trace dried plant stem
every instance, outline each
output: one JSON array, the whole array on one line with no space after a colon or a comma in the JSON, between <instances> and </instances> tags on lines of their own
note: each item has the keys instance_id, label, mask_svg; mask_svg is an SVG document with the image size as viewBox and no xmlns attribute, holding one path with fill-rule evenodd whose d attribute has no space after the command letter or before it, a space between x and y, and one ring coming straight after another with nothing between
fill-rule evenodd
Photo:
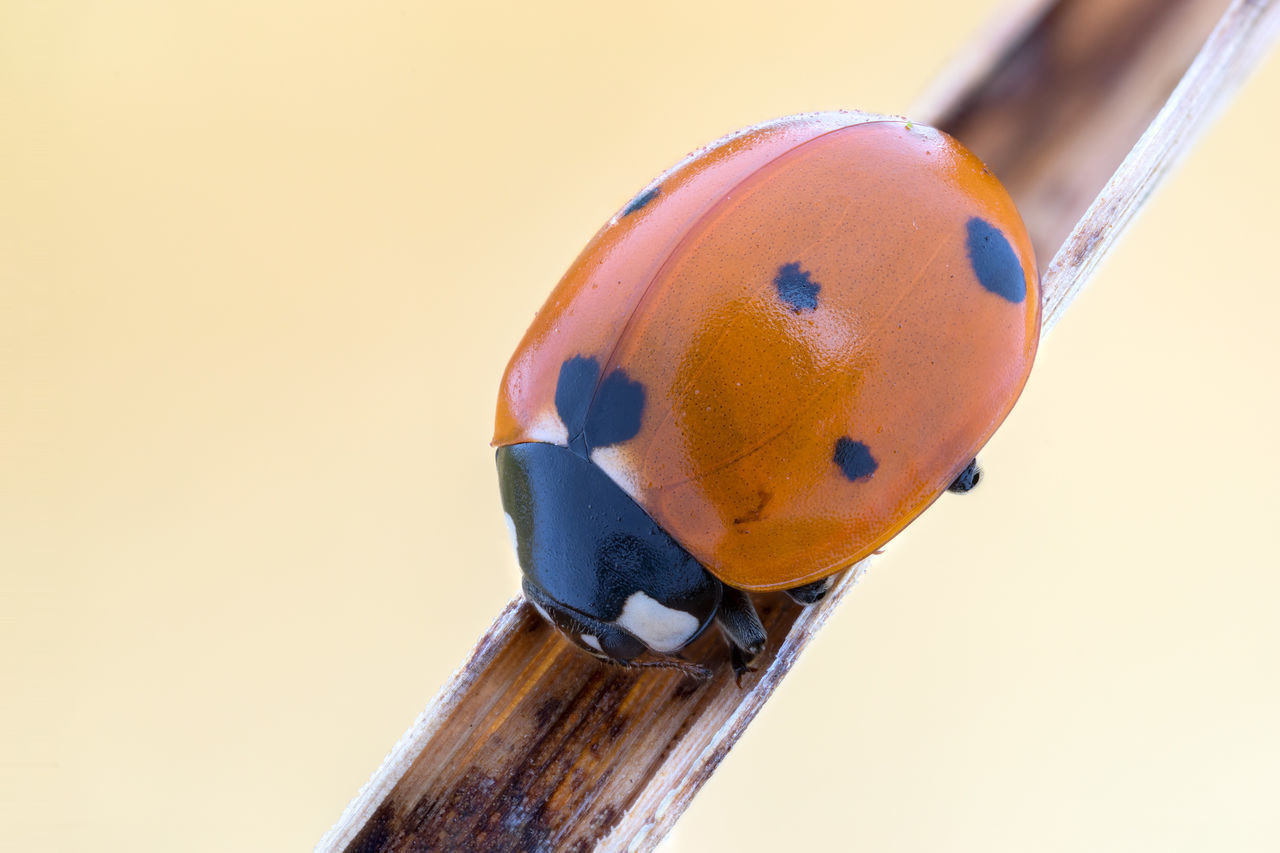
<instances>
[{"instance_id":1,"label":"dried plant stem","mask_svg":"<svg viewBox=\"0 0 1280 853\"><path fill-rule=\"evenodd\" d=\"M725 666L705 682L666 670L627 671L600 665L563 642L518 598L507 605L466 662L409 730L317 848L322 851L607 849L650 850L666 834L775 689L806 645L866 569L866 561L844 574L823 603L801 610L781 595L762 596L757 602L770 636L770 650L740 689ZM1052 258L1044 272L1045 329L1054 324L1141 205L1269 47L1280 28L1280 11L1267 0L1129 0L1022 1L1018 14L974 44L918 115L963 139L1001 176L1023 212L1041 259ZM706 637L690 651L694 660L721 654Z\"/></svg>"}]
</instances>

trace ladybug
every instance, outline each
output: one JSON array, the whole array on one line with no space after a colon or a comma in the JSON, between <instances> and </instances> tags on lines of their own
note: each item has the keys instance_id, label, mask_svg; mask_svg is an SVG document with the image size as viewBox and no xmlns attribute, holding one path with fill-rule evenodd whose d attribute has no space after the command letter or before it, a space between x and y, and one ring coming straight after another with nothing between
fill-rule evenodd
<instances>
[{"instance_id":1,"label":"ladybug","mask_svg":"<svg viewBox=\"0 0 1280 853\"><path fill-rule=\"evenodd\" d=\"M576 646L612 664L693 669L678 653L715 621L727 639L739 675L765 646L766 635L748 592L782 590L804 605L821 599L838 573L880 548L947 490L964 493L979 481L975 456L1010 411L1029 375L1039 338L1041 299L1031 241L1008 193L975 155L941 131L900 119L852 111L790 116L737 132L689 156L634 197L596 234L552 293L510 360L500 388L494 441L502 500L530 603Z\"/></svg>"}]
</instances>

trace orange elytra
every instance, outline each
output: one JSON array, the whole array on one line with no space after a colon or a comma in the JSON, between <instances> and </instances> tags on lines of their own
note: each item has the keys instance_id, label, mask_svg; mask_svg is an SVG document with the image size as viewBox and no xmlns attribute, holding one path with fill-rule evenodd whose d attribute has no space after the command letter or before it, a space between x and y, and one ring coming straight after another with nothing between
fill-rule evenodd
<instances>
[{"instance_id":1,"label":"orange elytra","mask_svg":"<svg viewBox=\"0 0 1280 853\"><path fill-rule=\"evenodd\" d=\"M501 384L494 435L504 502L531 600L575 643L601 658L627 663L646 651L671 656L718 618L735 649L735 666L757 652L747 591L788 589L810 602L826 591L823 580L879 549L949 488L963 492L976 481L975 456L1011 410L1031 371L1040 329L1040 285L1030 239L1007 192L978 158L945 133L908 121L863 113L835 112L794 116L746 129L697 152L654 181L596 234L555 289L516 350Z\"/></svg>"}]
</instances>

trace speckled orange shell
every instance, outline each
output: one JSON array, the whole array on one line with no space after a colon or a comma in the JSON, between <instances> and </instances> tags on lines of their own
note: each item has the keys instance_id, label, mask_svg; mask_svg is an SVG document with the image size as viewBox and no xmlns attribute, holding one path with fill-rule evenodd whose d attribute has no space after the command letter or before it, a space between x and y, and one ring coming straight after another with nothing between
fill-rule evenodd
<instances>
[{"instance_id":1,"label":"speckled orange shell","mask_svg":"<svg viewBox=\"0 0 1280 853\"><path fill-rule=\"evenodd\" d=\"M499 396L494 445L536 441L567 445L570 437L554 403L561 366L576 357L596 359L604 377L619 369L645 389L639 432L629 440L592 450L590 457L716 577L748 591L787 588L823 578L868 555L895 535L945 491L1007 416L1028 377L1041 326L1039 281L1030 240L1006 190L973 154L941 131L885 117L843 112L795 116L743 131L702 150L656 180L592 239L539 312L507 368ZM971 240L975 220L1004 237L1008 267L1026 281L1020 302L983 285ZM799 298L783 299L785 271L803 284ZM840 464L841 443L862 455L852 467Z\"/></svg>"}]
</instances>

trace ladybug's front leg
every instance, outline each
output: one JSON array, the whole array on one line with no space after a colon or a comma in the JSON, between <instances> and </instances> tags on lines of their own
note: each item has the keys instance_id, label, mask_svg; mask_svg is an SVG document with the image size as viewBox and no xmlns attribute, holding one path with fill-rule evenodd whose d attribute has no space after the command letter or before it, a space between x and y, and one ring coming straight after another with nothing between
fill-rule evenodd
<instances>
[{"instance_id":1,"label":"ladybug's front leg","mask_svg":"<svg viewBox=\"0 0 1280 853\"><path fill-rule=\"evenodd\" d=\"M748 594L724 584L722 599L715 618L719 628L731 647L731 662L735 675L739 681L744 673L751 671L750 663L764 649L767 639L767 634Z\"/></svg>"}]
</instances>

